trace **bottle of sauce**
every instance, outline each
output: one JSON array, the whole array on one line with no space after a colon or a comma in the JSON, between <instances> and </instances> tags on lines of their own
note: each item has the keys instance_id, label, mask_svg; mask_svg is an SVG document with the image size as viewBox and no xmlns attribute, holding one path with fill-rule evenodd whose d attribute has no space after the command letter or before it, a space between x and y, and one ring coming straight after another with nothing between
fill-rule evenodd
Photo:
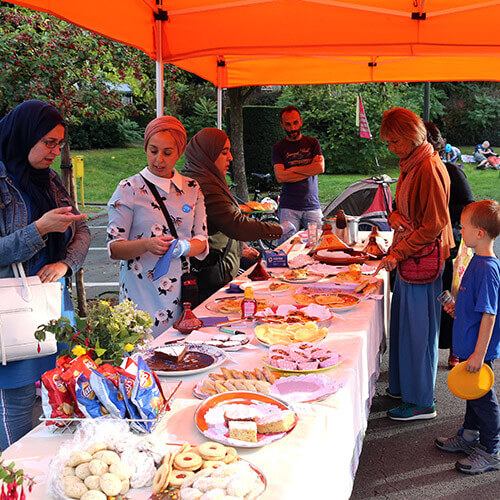
<instances>
[{"instance_id":1,"label":"bottle of sauce","mask_svg":"<svg viewBox=\"0 0 500 500\"><path fill-rule=\"evenodd\" d=\"M244 291L244 297L242 301L241 306L242 313L241 318L243 319L254 316L257 311L257 302L254 297L254 292L252 287L246 287Z\"/></svg>"}]
</instances>

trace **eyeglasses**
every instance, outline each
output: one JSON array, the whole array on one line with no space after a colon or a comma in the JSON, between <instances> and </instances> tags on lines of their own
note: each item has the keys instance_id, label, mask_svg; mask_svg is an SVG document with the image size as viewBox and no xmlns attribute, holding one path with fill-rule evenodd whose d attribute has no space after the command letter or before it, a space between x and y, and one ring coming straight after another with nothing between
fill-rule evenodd
<instances>
[{"instance_id":1,"label":"eyeglasses","mask_svg":"<svg viewBox=\"0 0 500 500\"><path fill-rule=\"evenodd\" d=\"M53 140L49 140L49 141L42 139L39 140L43 143L44 143L49 150L52 150L58 147L61 149L63 149L67 143L67 141L63 140L59 141Z\"/></svg>"}]
</instances>

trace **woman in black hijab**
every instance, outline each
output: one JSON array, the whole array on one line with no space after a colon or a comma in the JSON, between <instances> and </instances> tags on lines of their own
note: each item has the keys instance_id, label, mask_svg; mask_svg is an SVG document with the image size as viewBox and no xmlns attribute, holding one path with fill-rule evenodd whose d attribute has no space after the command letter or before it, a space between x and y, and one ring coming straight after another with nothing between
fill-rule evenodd
<instances>
[{"instance_id":1,"label":"woman in black hijab","mask_svg":"<svg viewBox=\"0 0 500 500\"><path fill-rule=\"evenodd\" d=\"M59 155L65 133L63 118L54 107L41 101L31 100L20 104L0 121L0 278L13 277L12 264L22 263L27 276L39 275L41 282L55 282L75 271L82 265L90 244L90 232L83 220L86 216L78 213L56 172L50 168L55 158ZM0 449L4 450L31 429L32 411L35 400L35 382L40 379L41 374L55 365L55 355L41 358L12 362L0 367ZM68 291L64 288L62 309L65 316L71 315L72 309Z\"/></svg>"}]
</instances>

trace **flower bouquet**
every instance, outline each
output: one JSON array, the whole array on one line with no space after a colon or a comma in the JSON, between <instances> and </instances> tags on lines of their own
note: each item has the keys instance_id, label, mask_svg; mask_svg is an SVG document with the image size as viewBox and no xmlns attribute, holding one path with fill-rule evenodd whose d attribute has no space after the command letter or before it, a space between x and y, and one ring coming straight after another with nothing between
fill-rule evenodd
<instances>
[{"instance_id":1,"label":"flower bouquet","mask_svg":"<svg viewBox=\"0 0 500 500\"><path fill-rule=\"evenodd\" d=\"M46 332L52 332L59 343L67 343L68 349L61 351L61 355L68 355L75 357L87 354L98 364L104 361L118 367L126 353L132 351L153 337L150 334L153 321L148 313L137 309L132 301L126 300L115 306L111 306L107 300L101 300L89 308L88 317L76 319L76 327L72 325L68 319L63 317L40 326L34 334L36 339L40 341L45 340Z\"/></svg>"}]
</instances>

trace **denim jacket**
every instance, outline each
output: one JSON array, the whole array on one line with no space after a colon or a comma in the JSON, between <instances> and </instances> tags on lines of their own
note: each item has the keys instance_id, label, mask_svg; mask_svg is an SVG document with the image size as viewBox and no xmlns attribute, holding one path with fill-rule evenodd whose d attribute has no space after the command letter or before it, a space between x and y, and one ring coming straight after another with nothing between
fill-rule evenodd
<instances>
[{"instance_id":1,"label":"denim jacket","mask_svg":"<svg viewBox=\"0 0 500 500\"><path fill-rule=\"evenodd\" d=\"M26 262L45 246L45 242L38 232L34 222L28 224L28 210L20 192L8 176L5 165L0 160L0 278L13 276L11 264L17 262ZM70 226L71 236L66 247L66 254L61 261L69 266L70 272L75 272L82 266L90 245L90 232L88 227L82 220ZM51 190L58 207L67 206L74 206L73 212L78 213L72 202L57 173L51 169L50 174ZM26 269L27 275L29 275L29 269Z\"/></svg>"}]
</instances>

